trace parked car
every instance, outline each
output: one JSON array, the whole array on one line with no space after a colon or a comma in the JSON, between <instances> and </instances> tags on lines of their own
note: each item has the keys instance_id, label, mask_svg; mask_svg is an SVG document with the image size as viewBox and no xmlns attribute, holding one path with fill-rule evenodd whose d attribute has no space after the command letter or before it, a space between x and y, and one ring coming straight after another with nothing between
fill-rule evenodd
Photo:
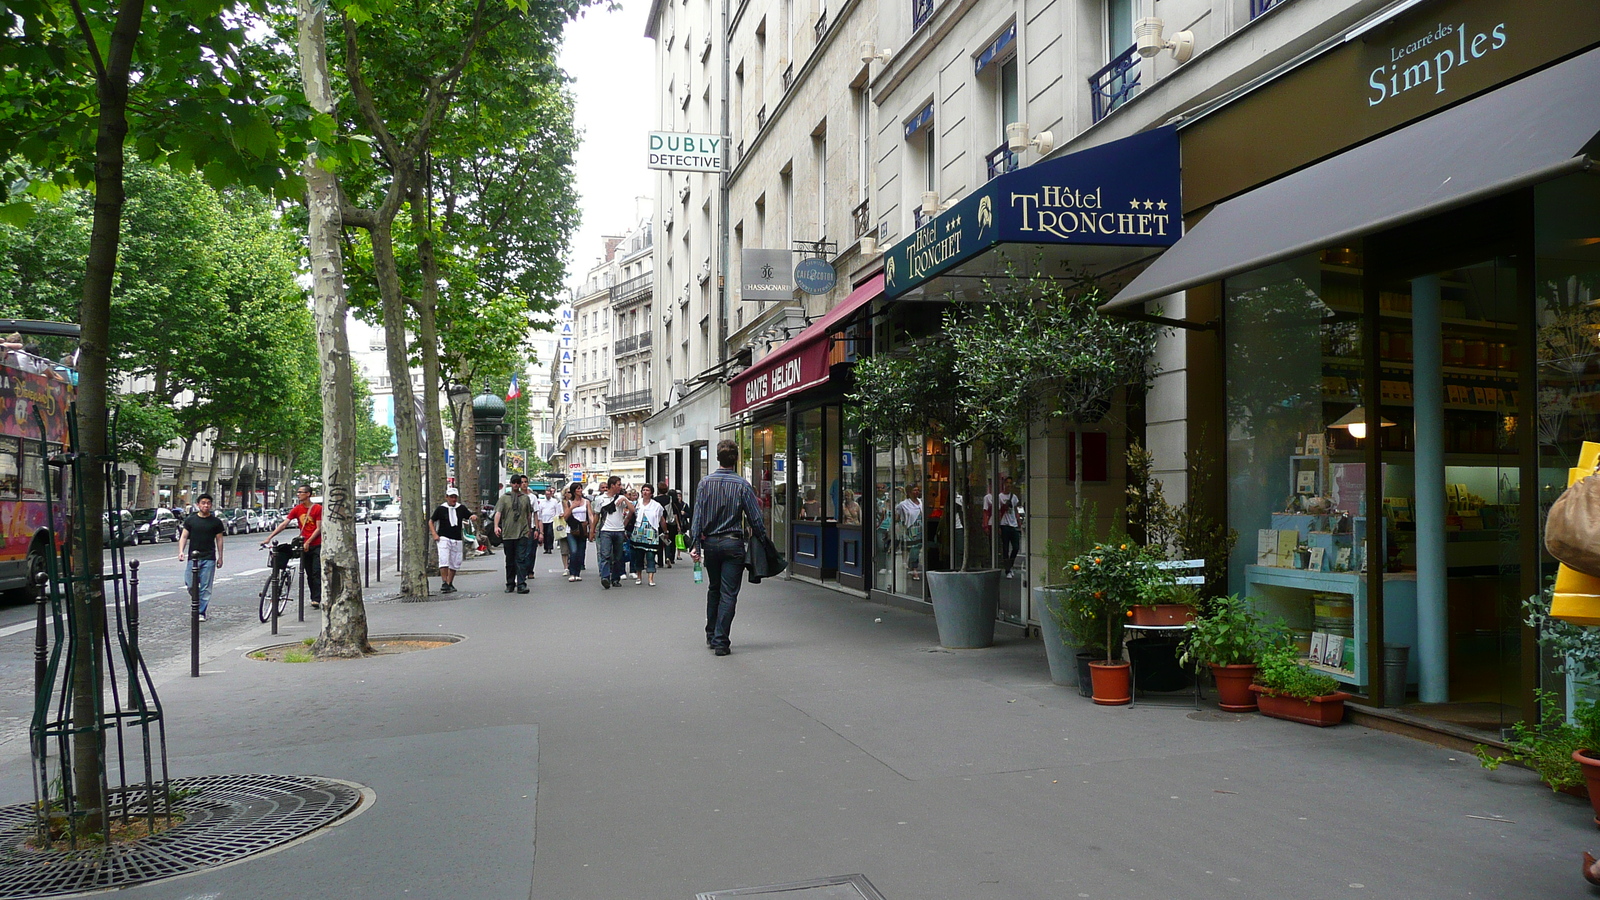
<instances>
[{"instance_id":1,"label":"parked car","mask_svg":"<svg viewBox=\"0 0 1600 900\"><path fill-rule=\"evenodd\" d=\"M103 529L103 543L105 547L119 546L118 536L121 544L133 543L135 533L133 520L128 510L116 510L102 513ZM119 535L113 535L112 526L112 515L117 516L120 527Z\"/></svg>"},{"instance_id":2,"label":"parked car","mask_svg":"<svg viewBox=\"0 0 1600 900\"><path fill-rule=\"evenodd\" d=\"M376 517L378 521L400 521L402 512L400 503L391 503L379 511Z\"/></svg>"},{"instance_id":3,"label":"parked car","mask_svg":"<svg viewBox=\"0 0 1600 900\"><path fill-rule=\"evenodd\" d=\"M357 506L354 513L354 521L357 523L369 523L372 519L372 515L370 509L365 506Z\"/></svg>"},{"instance_id":4,"label":"parked car","mask_svg":"<svg viewBox=\"0 0 1600 900\"><path fill-rule=\"evenodd\" d=\"M177 541L181 523L168 508L143 508L133 510L131 515L133 539L136 544L153 543L163 540Z\"/></svg>"},{"instance_id":5,"label":"parked car","mask_svg":"<svg viewBox=\"0 0 1600 900\"><path fill-rule=\"evenodd\" d=\"M244 534L249 533L249 523L244 509L225 509L217 511L217 515L224 521L227 535Z\"/></svg>"}]
</instances>

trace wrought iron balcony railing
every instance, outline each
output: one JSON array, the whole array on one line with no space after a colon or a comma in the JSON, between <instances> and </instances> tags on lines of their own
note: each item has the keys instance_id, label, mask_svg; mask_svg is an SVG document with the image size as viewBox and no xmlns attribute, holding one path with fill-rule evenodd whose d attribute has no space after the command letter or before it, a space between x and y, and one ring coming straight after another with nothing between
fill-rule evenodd
<instances>
[{"instance_id":1,"label":"wrought iron balcony railing","mask_svg":"<svg viewBox=\"0 0 1600 900\"><path fill-rule=\"evenodd\" d=\"M621 461L638 459L641 455L641 450L637 448L613 448L611 452L611 457L613 461Z\"/></svg>"},{"instance_id":2,"label":"wrought iron balcony railing","mask_svg":"<svg viewBox=\"0 0 1600 900\"><path fill-rule=\"evenodd\" d=\"M793 86L794 78L794 65L791 61L782 72L782 88L786 92Z\"/></svg>"},{"instance_id":3,"label":"wrought iron balcony railing","mask_svg":"<svg viewBox=\"0 0 1600 900\"><path fill-rule=\"evenodd\" d=\"M986 156L987 178L991 180L1001 174L1015 170L1018 165L1018 156L1010 150L1007 144L1003 143Z\"/></svg>"},{"instance_id":4,"label":"wrought iron balcony railing","mask_svg":"<svg viewBox=\"0 0 1600 900\"><path fill-rule=\"evenodd\" d=\"M608 395L606 401L608 415L617 415L638 410L651 408L653 404L651 390L647 388L622 394Z\"/></svg>"},{"instance_id":5,"label":"wrought iron balcony railing","mask_svg":"<svg viewBox=\"0 0 1600 900\"><path fill-rule=\"evenodd\" d=\"M758 131L764 128L767 118L767 109L765 104L758 109L756 116L757 129Z\"/></svg>"},{"instance_id":6,"label":"wrought iron balcony railing","mask_svg":"<svg viewBox=\"0 0 1600 900\"><path fill-rule=\"evenodd\" d=\"M1133 45L1115 57L1104 67L1089 78L1093 103L1093 118L1097 123L1138 93L1142 71L1137 46Z\"/></svg>"},{"instance_id":7,"label":"wrought iron balcony railing","mask_svg":"<svg viewBox=\"0 0 1600 900\"><path fill-rule=\"evenodd\" d=\"M854 236L858 238L869 233L872 229L870 197L852 210L852 216Z\"/></svg>"},{"instance_id":8,"label":"wrought iron balcony railing","mask_svg":"<svg viewBox=\"0 0 1600 900\"><path fill-rule=\"evenodd\" d=\"M815 22L814 29L815 40L820 44L828 28L828 14L826 9L823 9L819 17Z\"/></svg>"},{"instance_id":9,"label":"wrought iron balcony railing","mask_svg":"<svg viewBox=\"0 0 1600 900\"><path fill-rule=\"evenodd\" d=\"M913 212L914 228L921 228L934 218L934 214L929 213L925 213L923 207L919 206Z\"/></svg>"},{"instance_id":10,"label":"wrought iron balcony railing","mask_svg":"<svg viewBox=\"0 0 1600 900\"><path fill-rule=\"evenodd\" d=\"M914 31L920 28L930 20L935 6L935 0L912 0L912 22Z\"/></svg>"},{"instance_id":11,"label":"wrought iron balcony railing","mask_svg":"<svg viewBox=\"0 0 1600 900\"><path fill-rule=\"evenodd\" d=\"M610 287L610 301L612 305L620 305L642 299L647 299L652 290L653 280L653 273L647 273L624 281Z\"/></svg>"}]
</instances>

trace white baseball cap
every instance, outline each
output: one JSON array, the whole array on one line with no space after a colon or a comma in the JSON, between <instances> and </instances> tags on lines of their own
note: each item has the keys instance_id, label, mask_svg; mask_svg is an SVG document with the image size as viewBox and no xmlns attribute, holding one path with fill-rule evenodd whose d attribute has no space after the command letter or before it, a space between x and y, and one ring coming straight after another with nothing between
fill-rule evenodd
<instances>
[{"instance_id":1,"label":"white baseball cap","mask_svg":"<svg viewBox=\"0 0 1600 900\"><path fill-rule=\"evenodd\" d=\"M445 493L446 496L455 496L459 497L459 492L457 488L453 487L448 487Z\"/></svg>"}]
</instances>

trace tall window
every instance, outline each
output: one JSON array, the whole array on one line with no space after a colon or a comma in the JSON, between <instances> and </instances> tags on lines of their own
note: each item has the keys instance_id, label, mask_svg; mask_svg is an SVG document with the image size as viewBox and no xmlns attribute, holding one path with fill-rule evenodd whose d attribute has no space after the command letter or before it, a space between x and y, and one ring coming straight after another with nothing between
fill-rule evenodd
<instances>
[{"instance_id":1,"label":"tall window","mask_svg":"<svg viewBox=\"0 0 1600 900\"><path fill-rule=\"evenodd\" d=\"M938 192L938 163L936 149L935 123L931 122L924 127L924 157L925 169L924 190Z\"/></svg>"},{"instance_id":2,"label":"tall window","mask_svg":"<svg viewBox=\"0 0 1600 900\"><path fill-rule=\"evenodd\" d=\"M1019 99L1018 62L1015 54L1000 65L998 76L999 98L998 109L999 113L998 132L999 142L1004 143L1006 139L1006 124L1021 121Z\"/></svg>"},{"instance_id":3,"label":"tall window","mask_svg":"<svg viewBox=\"0 0 1600 900\"><path fill-rule=\"evenodd\" d=\"M791 247L795 236L794 216L793 169L792 162L780 176L785 218L785 225L783 247Z\"/></svg>"},{"instance_id":4,"label":"tall window","mask_svg":"<svg viewBox=\"0 0 1600 900\"><path fill-rule=\"evenodd\" d=\"M822 241L827 236L827 186L828 182L827 163L827 132L824 130L813 139L814 166L816 174L816 206L817 240Z\"/></svg>"},{"instance_id":5,"label":"tall window","mask_svg":"<svg viewBox=\"0 0 1600 900\"><path fill-rule=\"evenodd\" d=\"M853 92L855 104L856 120L858 202L868 200L870 189L868 181L870 169L871 141L870 104L867 91L864 87Z\"/></svg>"},{"instance_id":6,"label":"tall window","mask_svg":"<svg viewBox=\"0 0 1600 900\"><path fill-rule=\"evenodd\" d=\"M1135 0L1107 0L1107 59L1113 58L1129 48L1134 43L1133 30L1135 11Z\"/></svg>"}]
</instances>

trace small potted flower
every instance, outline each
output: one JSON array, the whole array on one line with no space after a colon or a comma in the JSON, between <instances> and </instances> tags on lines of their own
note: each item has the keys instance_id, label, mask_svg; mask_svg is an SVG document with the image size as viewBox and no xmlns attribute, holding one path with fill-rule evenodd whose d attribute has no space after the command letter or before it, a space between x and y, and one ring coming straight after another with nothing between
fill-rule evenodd
<instances>
[{"instance_id":1,"label":"small potted flower","mask_svg":"<svg viewBox=\"0 0 1600 900\"><path fill-rule=\"evenodd\" d=\"M1069 620L1075 622L1104 622L1105 641L1102 660L1089 663L1094 703L1102 705L1119 705L1131 702L1129 663L1121 659L1121 631L1128 609L1150 595L1151 585L1163 583L1172 577L1159 567L1160 556L1128 539L1096 545L1068 562L1066 567L1068 578L1065 601Z\"/></svg>"},{"instance_id":2,"label":"small potted flower","mask_svg":"<svg viewBox=\"0 0 1600 900\"><path fill-rule=\"evenodd\" d=\"M1342 721L1344 702L1351 696L1339 690L1341 684L1333 677L1301 665L1292 646L1280 641L1265 650L1258 659L1258 670L1250 690L1257 694L1260 711L1265 715L1320 727L1335 725Z\"/></svg>"},{"instance_id":3,"label":"small potted flower","mask_svg":"<svg viewBox=\"0 0 1600 900\"><path fill-rule=\"evenodd\" d=\"M1217 684L1220 707L1224 710L1238 712L1255 711L1258 707L1256 695L1249 690L1257 670L1256 662L1263 649L1274 643L1282 628L1265 624L1249 601L1235 594L1213 600L1209 611L1192 622L1185 636L1179 662L1186 665L1192 660L1209 665Z\"/></svg>"}]
</instances>

